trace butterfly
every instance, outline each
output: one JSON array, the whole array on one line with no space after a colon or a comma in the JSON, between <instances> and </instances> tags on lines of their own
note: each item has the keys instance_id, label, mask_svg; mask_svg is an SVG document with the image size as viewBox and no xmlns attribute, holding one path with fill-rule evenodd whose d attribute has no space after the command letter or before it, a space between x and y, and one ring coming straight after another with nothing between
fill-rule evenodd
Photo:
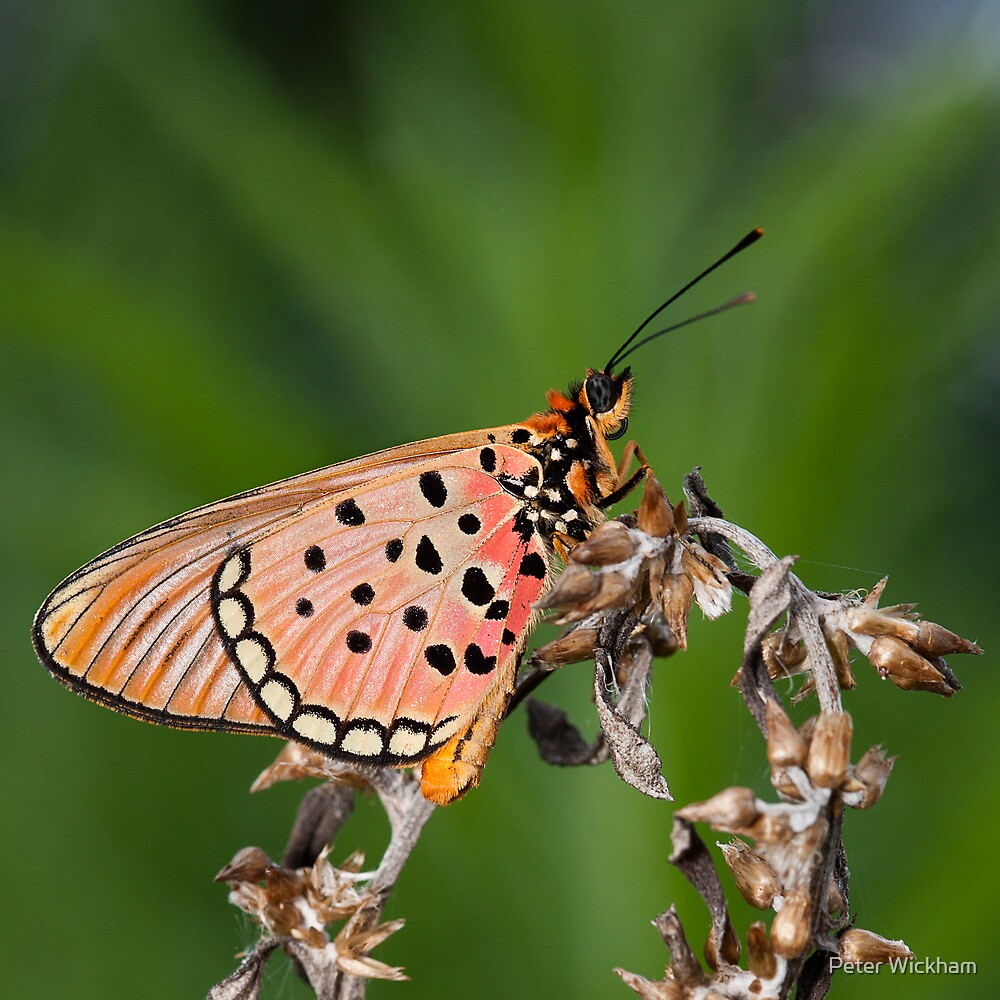
<instances>
[{"instance_id":1,"label":"butterfly","mask_svg":"<svg viewBox=\"0 0 1000 1000\"><path fill-rule=\"evenodd\" d=\"M689 287L762 235L755 230L650 315L600 370L589 369L581 383L547 394L548 408L518 423L402 445L246 492L174 517L115 546L71 575L48 596L33 622L33 645L43 665L69 689L124 714L169 726L275 735L356 764L399 767L421 764L421 792L434 803L447 804L478 783L514 687L519 661L537 614L535 608L563 555L604 520L603 511L635 487L647 467L625 477L637 449L630 445L618 466L607 443L625 435L631 403L632 370L615 368L637 347L692 320L634 341L650 321Z\"/></svg>"}]
</instances>

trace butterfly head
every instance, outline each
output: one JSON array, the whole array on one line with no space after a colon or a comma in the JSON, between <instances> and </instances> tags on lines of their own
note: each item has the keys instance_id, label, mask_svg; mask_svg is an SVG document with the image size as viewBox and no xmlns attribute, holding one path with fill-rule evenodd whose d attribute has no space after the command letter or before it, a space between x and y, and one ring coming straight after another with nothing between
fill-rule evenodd
<instances>
[{"instance_id":1,"label":"butterfly head","mask_svg":"<svg viewBox=\"0 0 1000 1000\"><path fill-rule=\"evenodd\" d=\"M578 401L593 419L605 439L614 440L623 436L627 429L631 400L632 376L630 368L626 367L620 374L613 374L609 367L606 371L589 370L578 394Z\"/></svg>"}]
</instances>

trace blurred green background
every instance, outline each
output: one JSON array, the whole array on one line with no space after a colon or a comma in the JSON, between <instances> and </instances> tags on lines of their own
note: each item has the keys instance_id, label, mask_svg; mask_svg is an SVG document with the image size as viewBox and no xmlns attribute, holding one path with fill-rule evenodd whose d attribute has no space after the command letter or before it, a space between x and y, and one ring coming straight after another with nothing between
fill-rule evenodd
<instances>
[{"instance_id":1,"label":"blurred green background","mask_svg":"<svg viewBox=\"0 0 1000 1000\"><path fill-rule=\"evenodd\" d=\"M696 463L725 511L782 553L801 553L800 576L817 589L864 589L889 572L888 602L919 600L924 614L995 649L1000 336L1000 8L998 3L662 3L330 4L317 0L142 4L41 0L0 5L0 274L3 647L10 686L3 700L3 995L13 997L196 997L229 972L255 932L210 880L237 848L252 843L279 855L303 788L287 786L250 798L246 787L280 747L275 741L146 727L70 696L35 663L28 637L31 614L61 577L119 539L177 512L239 490L406 440L519 419L609 353L651 308L757 224L768 236L671 310L676 320L752 287L761 301L640 351L632 430L672 495ZM520 713L504 726L481 789L433 817L387 911L408 921L375 955L406 967L413 984L375 984L372 997L629 997L613 965L658 978L668 955L648 920L674 900L698 947L709 924L699 901L667 863L671 809L623 787L609 768L560 772L538 761ZM952 663L966 687L953 701L897 691L858 663L855 755L880 742L900 759L880 806L847 818L857 924L906 941L919 954L980 963L978 977L856 976L835 982L832 997L986 997L997 974L995 864L988 851L1000 813L994 721L1000 700L989 657ZM699 800L734 782L768 790L762 744L729 681L739 661L742 608L721 623L693 622L690 651L658 664L651 699L651 733L678 801ZM594 732L588 667L567 668L541 691ZM364 802L337 841L335 859L363 846L374 863L387 836L377 805ZM266 996L305 996L286 966L273 963ZM752 914L734 908L741 936Z\"/></svg>"}]
</instances>

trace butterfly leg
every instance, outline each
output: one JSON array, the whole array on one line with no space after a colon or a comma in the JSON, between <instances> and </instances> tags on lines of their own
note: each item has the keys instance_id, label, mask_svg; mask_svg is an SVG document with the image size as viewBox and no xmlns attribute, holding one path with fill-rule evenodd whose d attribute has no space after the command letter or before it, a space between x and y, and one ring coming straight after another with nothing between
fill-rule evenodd
<instances>
[{"instance_id":1,"label":"butterfly leg","mask_svg":"<svg viewBox=\"0 0 1000 1000\"><path fill-rule=\"evenodd\" d=\"M640 447L634 440L630 440L625 447L617 471L619 486L609 494L597 501L597 506L602 509L612 506L633 491L643 479L650 467ZM634 460L638 460L640 466L626 481L621 481Z\"/></svg>"},{"instance_id":2,"label":"butterfly leg","mask_svg":"<svg viewBox=\"0 0 1000 1000\"><path fill-rule=\"evenodd\" d=\"M421 772L421 790L424 797L440 805L447 805L478 784L513 691L514 675L518 658L510 657L511 669L506 676L499 676L467 726L424 760Z\"/></svg>"},{"instance_id":3,"label":"butterfly leg","mask_svg":"<svg viewBox=\"0 0 1000 1000\"><path fill-rule=\"evenodd\" d=\"M551 537L551 541L556 553L565 564L568 560L570 551L579 544L578 540L567 534L560 532L554 532Z\"/></svg>"}]
</instances>

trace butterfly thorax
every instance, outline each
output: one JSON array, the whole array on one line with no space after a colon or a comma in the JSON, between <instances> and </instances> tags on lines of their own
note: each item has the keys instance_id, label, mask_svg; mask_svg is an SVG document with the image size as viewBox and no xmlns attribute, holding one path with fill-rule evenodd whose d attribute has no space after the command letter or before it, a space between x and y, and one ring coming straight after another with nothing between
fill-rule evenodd
<instances>
[{"instance_id":1,"label":"butterfly thorax","mask_svg":"<svg viewBox=\"0 0 1000 1000\"><path fill-rule=\"evenodd\" d=\"M537 458L542 470L522 480L500 475L499 480L506 490L525 501L525 507L519 516L518 528L527 536L536 532L550 545L553 534L565 535L581 541L605 518L597 502L617 486L614 458L607 443L607 434L624 425L628 410L631 380L627 372L615 386L613 410L596 412L586 390L586 383L575 384L565 393L552 389L547 395L549 410L534 415L512 430L511 443Z\"/></svg>"}]
</instances>

